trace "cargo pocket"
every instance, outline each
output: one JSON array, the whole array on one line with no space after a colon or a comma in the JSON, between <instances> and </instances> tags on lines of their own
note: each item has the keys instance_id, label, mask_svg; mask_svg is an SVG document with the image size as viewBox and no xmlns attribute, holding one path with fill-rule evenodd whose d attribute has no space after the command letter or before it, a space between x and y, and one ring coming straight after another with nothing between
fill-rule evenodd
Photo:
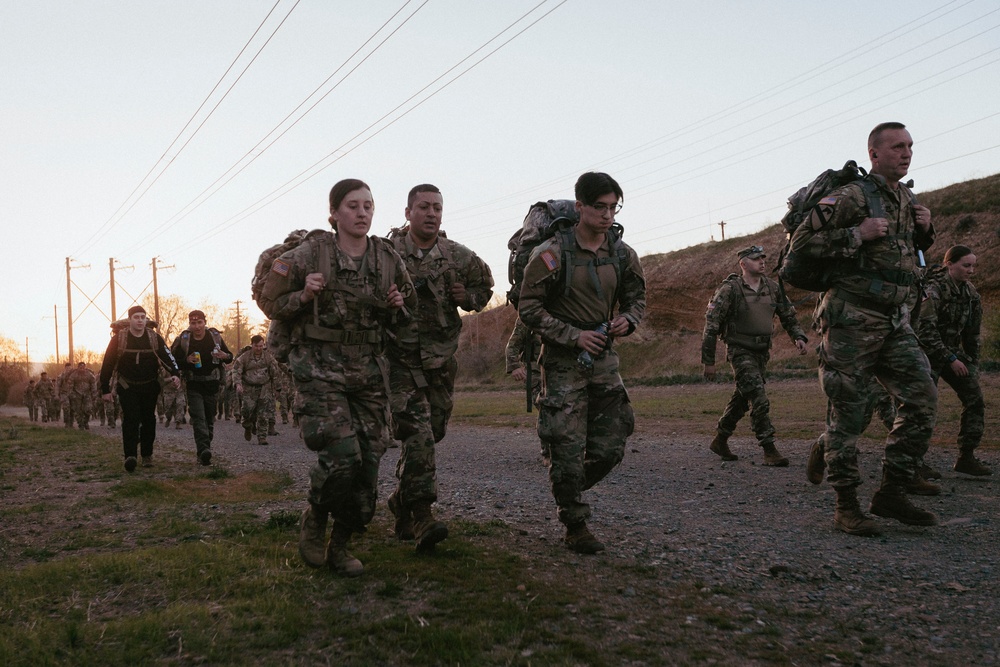
<instances>
[{"instance_id":1,"label":"cargo pocket","mask_svg":"<svg viewBox=\"0 0 1000 667\"><path fill-rule=\"evenodd\" d=\"M539 396L537 403L539 411L537 430L538 436L544 441L550 442L558 441L567 430L567 416L565 412L566 401L564 396L554 395L556 396Z\"/></svg>"}]
</instances>

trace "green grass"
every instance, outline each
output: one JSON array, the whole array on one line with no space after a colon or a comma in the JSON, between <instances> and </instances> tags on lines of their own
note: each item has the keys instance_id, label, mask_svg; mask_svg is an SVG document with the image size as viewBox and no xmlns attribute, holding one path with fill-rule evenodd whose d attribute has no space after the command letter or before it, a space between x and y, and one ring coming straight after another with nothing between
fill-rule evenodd
<instances>
[{"instance_id":1,"label":"green grass","mask_svg":"<svg viewBox=\"0 0 1000 667\"><path fill-rule=\"evenodd\" d=\"M389 517L382 507L367 533L354 539L351 551L366 564L365 576L351 580L304 567L296 551L300 499L289 495L293 480L283 471L238 473L221 468L192 475L190 467L158 466L154 476L142 478L123 473L115 440L19 424L17 438L0 440L5 489L0 492L0 523L22 529L0 534L0 665L272 664L417 665L581 665L731 663L735 655L754 663L815 664L829 654L856 661L846 646L880 657L884 641L861 621L844 623L837 634L794 647L785 635L787 629L809 625L811 612L762 603L749 591L670 577L670 565L581 559L554 542L526 557L521 540L532 540L501 520L451 520L451 535L430 557L393 538ZM729 382L699 383L683 386L629 388L640 433L710 433L732 389ZM826 403L814 380L768 384L774 419L784 437L812 438L821 424ZM456 403L455 421L532 431L537 413L527 414L517 391L461 393ZM950 389L942 388L937 445L953 447L959 405ZM987 376L987 446L995 448L998 414L994 407L998 377ZM61 478L82 480L71 494L38 496L23 491ZM45 528L55 518L65 519L57 532ZM748 601L762 613L743 612Z\"/></svg>"}]
</instances>

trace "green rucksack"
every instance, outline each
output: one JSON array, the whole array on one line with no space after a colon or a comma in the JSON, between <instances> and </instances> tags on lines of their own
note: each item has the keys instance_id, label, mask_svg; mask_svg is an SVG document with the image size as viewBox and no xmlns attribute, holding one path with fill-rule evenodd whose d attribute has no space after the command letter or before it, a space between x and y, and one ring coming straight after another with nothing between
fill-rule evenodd
<instances>
[{"instance_id":1,"label":"green rucksack","mask_svg":"<svg viewBox=\"0 0 1000 667\"><path fill-rule=\"evenodd\" d=\"M828 169L788 198L788 211L780 221L787 234L787 241L778 258L776 269L782 289L784 283L813 292L824 292L830 288L835 273L842 260L830 258L803 257L793 250L793 238L814 209L829 193L850 183L858 182L864 191L870 214L874 217L885 217L884 206L876 184L868 178L867 172L851 159L840 170Z\"/></svg>"}]
</instances>

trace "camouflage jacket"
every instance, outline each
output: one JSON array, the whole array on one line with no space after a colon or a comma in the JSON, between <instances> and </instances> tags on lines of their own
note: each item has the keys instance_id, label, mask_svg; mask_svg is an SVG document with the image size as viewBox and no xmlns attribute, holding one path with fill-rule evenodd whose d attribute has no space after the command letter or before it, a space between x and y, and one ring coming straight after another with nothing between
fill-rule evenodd
<instances>
[{"instance_id":1,"label":"camouflage jacket","mask_svg":"<svg viewBox=\"0 0 1000 667\"><path fill-rule=\"evenodd\" d=\"M646 301L645 279L638 256L630 246L620 241L626 257L619 274L611 263L598 266L583 264L573 267L573 273L568 282L561 279L563 268L562 234L558 234L539 245L533 252L526 266L519 302L519 314L524 323L539 334L545 342L575 348L583 327L613 319L616 312L629 321L629 335L641 321L645 311ZM611 247L610 234L596 254L580 248L575 233L568 235L576 246L572 251L577 260L609 258L617 249ZM592 275L596 275L600 290L593 284Z\"/></svg>"},{"instance_id":2,"label":"camouflage jacket","mask_svg":"<svg viewBox=\"0 0 1000 667\"><path fill-rule=\"evenodd\" d=\"M925 231L916 226L912 192L901 183L896 191L888 187L883 176L871 175L878 187L889 225L888 236L862 243L859 226L870 214L863 189L859 184L853 183L838 189L823 199L803 223L804 234L796 234L793 250L803 256L843 260L832 276L832 292L858 305L884 309L900 306L907 301L918 270L917 250L926 250L933 243L934 231L932 226Z\"/></svg>"},{"instance_id":3,"label":"camouflage jacket","mask_svg":"<svg viewBox=\"0 0 1000 667\"><path fill-rule=\"evenodd\" d=\"M28 384L25 388L23 392L23 403L28 406L36 404L36 385L32 384Z\"/></svg>"},{"instance_id":4,"label":"camouflage jacket","mask_svg":"<svg viewBox=\"0 0 1000 667\"><path fill-rule=\"evenodd\" d=\"M68 393L84 396L90 395L92 396L98 394L97 379L96 374L88 368L78 369L71 373L67 379L67 389Z\"/></svg>"},{"instance_id":5,"label":"camouflage jacket","mask_svg":"<svg viewBox=\"0 0 1000 667\"><path fill-rule=\"evenodd\" d=\"M525 347L530 339L532 343L533 359L527 361L536 362L541 346L541 338L525 325L521 319L517 318L511 335L505 348L506 366L506 373L509 374L519 368L525 367L526 363L524 356Z\"/></svg>"},{"instance_id":6,"label":"camouflage jacket","mask_svg":"<svg viewBox=\"0 0 1000 667\"><path fill-rule=\"evenodd\" d=\"M291 321L293 325L292 340L294 344L320 344L305 337L303 326L314 323L314 309L318 316L318 326L337 332L359 332L346 337L368 338L363 332L372 332L376 347L382 347L385 332L391 332L407 320L416 304L412 283L401 260L387 241L370 235L365 256L359 263L339 249L334 232L328 232L286 252L274 260L258 305L270 319ZM330 262L328 283L315 299L303 304L300 300L307 274L321 272L319 243L328 242ZM390 285L395 285L406 301L404 307L398 310L385 308L385 300Z\"/></svg>"},{"instance_id":7,"label":"camouflage jacket","mask_svg":"<svg viewBox=\"0 0 1000 667\"><path fill-rule=\"evenodd\" d=\"M64 399L68 397L71 389L71 385L70 378L75 369L71 368L68 368L62 372L56 380L55 387L58 397Z\"/></svg>"},{"instance_id":8,"label":"camouflage jacket","mask_svg":"<svg viewBox=\"0 0 1000 667\"><path fill-rule=\"evenodd\" d=\"M415 287L417 304L412 324L388 349L393 360L410 366L431 369L443 367L456 354L462 323L458 308L468 311L481 311L491 299L494 282L489 266L470 249L441 235L431 249L424 251L417 247L408 233L399 233L390 240L402 259ZM465 286L466 298L465 303L456 303L451 296L451 288L456 282Z\"/></svg>"},{"instance_id":9,"label":"camouflage jacket","mask_svg":"<svg viewBox=\"0 0 1000 667\"><path fill-rule=\"evenodd\" d=\"M38 381L36 385L35 394L38 401L51 401L56 395L54 383L51 379L46 378Z\"/></svg>"},{"instance_id":10,"label":"camouflage jacket","mask_svg":"<svg viewBox=\"0 0 1000 667\"><path fill-rule=\"evenodd\" d=\"M705 317L706 321L703 337L701 359L703 365L715 365L717 337L721 335L728 346L734 345L761 351L767 350L771 345L771 335L757 345L750 345L737 332L739 320L748 316L747 289L751 289L739 274L731 274L722 284L709 302ZM781 291L776 282L762 275L760 287L756 292L754 298L767 297L770 306L777 315L782 326L793 342L800 339L807 342L808 338L797 321L795 309Z\"/></svg>"},{"instance_id":11,"label":"camouflage jacket","mask_svg":"<svg viewBox=\"0 0 1000 667\"><path fill-rule=\"evenodd\" d=\"M955 359L961 359L963 363L977 365L980 361L982 309L981 299L975 287L969 282L959 284L952 279L946 270L933 274L925 289L926 295L920 310L916 331L922 348L929 358L932 368L940 369Z\"/></svg>"},{"instance_id":12,"label":"camouflage jacket","mask_svg":"<svg viewBox=\"0 0 1000 667\"><path fill-rule=\"evenodd\" d=\"M283 372L274 357L265 349L257 356L252 349L240 355L234 362L234 375L236 384L247 386L261 386L270 384L276 387L282 382Z\"/></svg>"}]
</instances>

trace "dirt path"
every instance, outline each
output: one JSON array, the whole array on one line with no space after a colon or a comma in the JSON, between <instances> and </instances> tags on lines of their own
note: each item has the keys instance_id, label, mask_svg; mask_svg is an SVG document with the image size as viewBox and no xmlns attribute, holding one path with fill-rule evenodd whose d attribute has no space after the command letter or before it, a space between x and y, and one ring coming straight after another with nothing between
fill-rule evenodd
<instances>
[{"instance_id":1,"label":"dirt path","mask_svg":"<svg viewBox=\"0 0 1000 667\"><path fill-rule=\"evenodd\" d=\"M1000 542L1000 502L995 479L972 479L952 473L945 452L931 452L927 462L944 472L942 496L915 500L938 514L942 525L919 529L879 518L884 534L878 538L850 537L833 529L834 492L828 485L814 486L806 482L804 468L809 442L792 440L782 442L792 466L782 469L762 467L758 453L727 464L709 453L703 437L646 433L630 439L624 463L584 499L593 505L592 529L608 546L608 551L595 557L580 557L564 549L534 431L454 425L438 450L439 514L443 519L501 520L514 529L502 545L534 563L533 569L571 578L588 577L611 584L624 595L648 599L668 595L672 584L696 582L711 607L739 610L747 627L720 630L695 615L686 622L705 625L706 637L725 637L726 632L751 632L759 625L779 626L782 643L841 642L856 645L857 664L995 664L1000 662L1000 591L997 546ZM304 498L312 457L288 425L264 448L244 442L239 425L219 422L214 450L215 461L231 470L286 469ZM156 460L196 467L190 425L178 430L160 428ZM878 447L870 442L860 459L868 478L859 493L865 504L877 485ZM390 493L399 449L390 449L382 461L379 498ZM733 440L741 453L755 452L746 438ZM301 501L263 511L300 508Z\"/></svg>"}]
</instances>

